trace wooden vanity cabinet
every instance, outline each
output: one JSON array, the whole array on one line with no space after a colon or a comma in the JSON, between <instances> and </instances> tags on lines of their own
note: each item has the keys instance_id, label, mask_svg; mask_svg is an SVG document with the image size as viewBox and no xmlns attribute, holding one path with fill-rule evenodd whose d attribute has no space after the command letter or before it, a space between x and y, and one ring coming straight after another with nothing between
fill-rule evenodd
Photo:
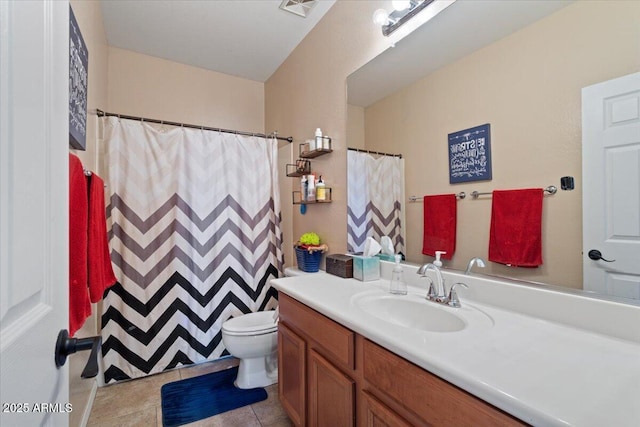
<instances>
[{"instance_id":1,"label":"wooden vanity cabinet","mask_svg":"<svg viewBox=\"0 0 640 427\"><path fill-rule=\"evenodd\" d=\"M477 426L521 426L526 424L508 414L359 335L281 292L279 296L280 318L278 338L279 350L279 395L282 406L296 426L345 427L356 425L370 427L444 426L472 425Z\"/></svg>"},{"instance_id":2,"label":"wooden vanity cabinet","mask_svg":"<svg viewBox=\"0 0 640 427\"><path fill-rule=\"evenodd\" d=\"M343 373L332 364L315 351L311 350L309 355L308 372L308 389L309 393L308 416L310 426L353 426L355 421L355 381Z\"/></svg>"},{"instance_id":3,"label":"wooden vanity cabinet","mask_svg":"<svg viewBox=\"0 0 640 427\"><path fill-rule=\"evenodd\" d=\"M362 391L360 394L360 401L362 409L362 421L358 423L360 426L371 427L411 427L413 426L395 412L381 402L371 394L366 391Z\"/></svg>"},{"instance_id":4,"label":"wooden vanity cabinet","mask_svg":"<svg viewBox=\"0 0 640 427\"><path fill-rule=\"evenodd\" d=\"M355 382L353 376L355 365L354 347L355 343L355 333L282 293L279 295L280 317L278 332L278 357L279 395L282 406L296 426L341 426L348 427L355 425Z\"/></svg>"},{"instance_id":5,"label":"wooden vanity cabinet","mask_svg":"<svg viewBox=\"0 0 640 427\"><path fill-rule=\"evenodd\" d=\"M466 425L494 427L501 426L522 426L526 424L495 407L370 341L364 338L362 356L362 380L361 387L377 397L397 413L412 420L413 425L457 426ZM403 425L401 424L376 424L380 425ZM412 417L417 416L418 422Z\"/></svg>"},{"instance_id":6,"label":"wooden vanity cabinet","mask_svg":"<svg viewBox=\"0 0 640 427\"><path fill-rule=\"evenodd\" d=\"M286 325L280 322L278 329L278 386L280 402L294 424L298 426L305 425L306 407L306 345L305 341L289 329Z\"/></svg>"}]
</instances>

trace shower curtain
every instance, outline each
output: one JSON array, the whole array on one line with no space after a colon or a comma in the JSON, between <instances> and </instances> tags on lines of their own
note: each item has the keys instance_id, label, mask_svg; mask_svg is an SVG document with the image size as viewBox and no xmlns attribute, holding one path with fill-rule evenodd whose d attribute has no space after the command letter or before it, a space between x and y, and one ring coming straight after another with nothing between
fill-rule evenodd
<instances>
[{"instance_id":1,"label":"shower curtain","mask_svg":"<svg viewBox=\"0 0 640 427\"><path fill-rule=\"evenodd\" d=\"M102 316L102 367L105 383L144 376L182 365L216 359L226 353L221 338L221 323L239 314L275 308L278 294L269 284L270 279L281 276L283 265L282 239L277 167L277 141L262 138L180 127L165 129L144 122L105 117L103 121L106 193L111 197L107 212L112 262L119 282L105 294Z\"/></svg>"},{"instance_id":2,"label":"shower curtain","mask_svg":"<svg viewBox=\"0 0 640 427\"><path fill-rule=\"evenodd\" d=\"M402 226L403 219L402 202L404 195L404 180L403 175L404 161L401 157L383 156L376 158L367 153L349 150L347 153L348 163L347 167L348 171L347 181L348 193L347 201L348 215L347 223L348 235L348 251L354 253L363 252L366 237L372 237L379 242L383 235L390 237L394 246L395 253L405 253L404 233Z\"/></svg>"}]
</instances>

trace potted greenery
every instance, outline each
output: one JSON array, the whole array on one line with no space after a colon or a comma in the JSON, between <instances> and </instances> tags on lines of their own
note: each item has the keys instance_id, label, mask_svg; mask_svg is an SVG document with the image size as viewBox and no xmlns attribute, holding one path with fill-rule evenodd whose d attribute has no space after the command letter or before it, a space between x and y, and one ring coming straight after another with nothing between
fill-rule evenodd
<instances>
[{"instance_id":1,"label":"potted greenery","mask_svg":"<svg viewBox=\"0 0 640 427\"><path fill-rule=\"evenodd\" d=\"M328 251L328 246L325 244L321 244L319 235L314 232L309 232L303 234L300 238L294 245L298 267L301 270L305 272L317 272L319 268L321 256L322 253Z\"/></svg>"}]
</instances>

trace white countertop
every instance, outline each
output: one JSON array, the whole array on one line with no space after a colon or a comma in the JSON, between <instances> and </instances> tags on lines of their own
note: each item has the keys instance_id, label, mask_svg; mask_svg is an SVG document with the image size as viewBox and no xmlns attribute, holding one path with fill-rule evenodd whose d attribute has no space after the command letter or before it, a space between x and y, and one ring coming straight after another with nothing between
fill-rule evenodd
<instances>
[{"instance_id":1,"label":"white countertop","mask_svg":"<svg viewBox=\"0 0 640 427\"><path fill-rule=\"evenodd\" d=\"M362 310L353 300L361 293L388 295L388 280L364 282L353 279L344 279L321 272L272 280L272 286L415 364L528 423L538 426L640 426L640 344L637 340L615 337L565 323L514 311L499 305L490 305L483 298L471 299L476 294L490 291L470 278L466 281L470 289L458 291L463 308L441 307L462 317L469 326L458 332L427 332L392 324ZM640 322L640 306L626 309L624 320L637 321L629 335L635 338ZM408 298L426 295L426 289L410 285ZM599 302L588 301L589 311L598 306ZM610 308L604 300L602 312L608 315ZM564 302L567 310L581 311L568 303ZM509 292L510 286L502 286L503 292ZM538 297L532 288L532 301Z\"/></svg>"}]
</instances>

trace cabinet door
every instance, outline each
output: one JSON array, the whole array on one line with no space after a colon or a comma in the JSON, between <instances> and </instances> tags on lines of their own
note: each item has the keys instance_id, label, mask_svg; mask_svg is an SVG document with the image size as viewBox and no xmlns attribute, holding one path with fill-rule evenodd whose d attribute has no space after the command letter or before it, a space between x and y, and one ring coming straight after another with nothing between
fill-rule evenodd
<instances>
[{"instance_id":1,"label":"cabinet door","mask_svg":"<svg viewBox=\"0 0 640 427\"><path fill-rule=\"evenodd\" d=\"M314 350L309 351L309 376L308 380L309 392L309 425L321 427L332 426L348 427L354 425L355 389L355 382L341 372Z\"/></svg>"},{"instance_id":2,"label":"cabinet door","mask_svg":"<svg viewBox=\"0 0 640 427\"><path fill-rule=\"evenodd\" d=\"M364 427L410 427L412 426L400 416L393 411L370 394L366 392L361 392L362 404L364 408L364 420L360 422L360 425Z\"/></svg>"},{"instance_id":3,"label":"cabinet door","mask_svg":"<svg viewBox=\"0 0 640 427\"><path fill-rule=\"evenodd\" d=\"M305 426L305 413L306 401L305 397L306 387L305 373L306 361L306 346L305 341L288 328L282 321L278 326L278 384L279 396L281 404L294 424L297 426Z\"/></svg>"}]
</instances>

